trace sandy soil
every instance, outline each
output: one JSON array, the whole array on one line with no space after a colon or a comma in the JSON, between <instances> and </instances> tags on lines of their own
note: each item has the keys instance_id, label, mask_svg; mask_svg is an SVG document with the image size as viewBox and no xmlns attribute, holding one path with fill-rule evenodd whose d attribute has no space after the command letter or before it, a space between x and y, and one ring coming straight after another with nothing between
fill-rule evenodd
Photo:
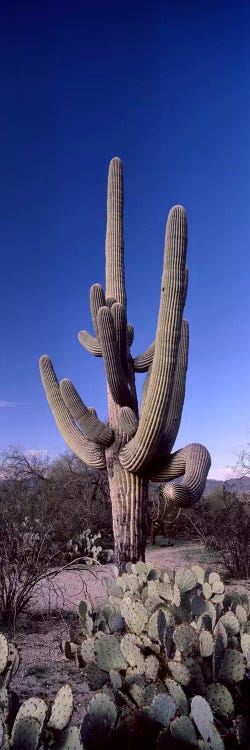
<instances>
[{"instance_id":1,"label":"sandy soil","mask_svg":"<svg viewBox=\"0 0 250 750\"><path fill-rule=\"evenodd\" d=\"M16 690L22 700L32 694L47 693L52 699L60 687L68 681L71 685L74 693L75 707L73 722L80 723L91 695L83 676L83 672L65 659L60 650L60 641L69 638L75 640L79 634L79 627L77 609L80 600L89 596L94 604L100 603L105 596L105 581L115 576L116 570L114 564L104 566L96 566L92 569L59 573L53 580L43 581L35 590L28 615L18 622L15 640L21 651L21 663L19 669L12 682L12 688ZM169 548L147 549L146 559L152 561L160 567L170 567L175 569L193 564L211 565L211 558L201 544L189 543ZM250 597L250 581L234 582L228 587L235 589L248 591Z\"/></svg>"}]
</instances>

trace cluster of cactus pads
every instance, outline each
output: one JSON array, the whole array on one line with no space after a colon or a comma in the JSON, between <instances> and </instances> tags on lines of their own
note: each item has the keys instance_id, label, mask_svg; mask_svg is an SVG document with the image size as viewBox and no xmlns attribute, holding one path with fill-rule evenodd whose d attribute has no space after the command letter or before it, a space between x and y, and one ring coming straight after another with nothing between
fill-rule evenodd
<instances>
[{"instance_id":1,"label":"cluster of cactus pads","mask_svg":"<svg viewBox=\"0 0 250 750\"><path fill-rule=\"evenodd\" d=\"M88 528L78 534L75 539L70 539L67 545L67 555L70 561L72 560L80 558L91 564L93 562L98 562L100 558L100 554L102 551L102 547L98 542L101 537L101 532L94 533Z\"/></svg>"},{"instance_id":2,"label":"cluster of cactus pads","mask_svg":"<svg viewBox=\"0 0 250 750\"><path fill-rule=\"evenodd\" d=\"M139 747L149 750L184 750L193 747L202 750L218 750L250 747L250 621L248 597L244 594L225 594L223 582L217 572L205 571L198 565L175 572L166 568L161 570L148 563L127 564L128 570L110 583L107 600L99 611L93 612L89 603L82 601L79 607L83 636L80 646L66 641L61 646L67 657L75 656L77 663L85 669L85 675L91 690L95 691L80 727L69 726L73 711L73 697L70 685L63 685L53 702L43 696L32 696L20 704L17 694L10 689L10 682L19 665L19 654L16 646L0 633L0 749L5 750L100 750L135 750Z\"/></svg>"},{"instance_id":3,"label":"cluster of cactus pads","mask_svg":"<svg viewBox=\"0 0 250 750\"><path fill-rule=\"evenodd\" d=\"M73 712L73 694L70 686L66 684L58 692L53 702L44 697L32 696L20 704L18 696L10 687L10 681L18 668L20 659L18 650L13 643L9 643L4 635L0 633L0 750L44 750L51 747L55 750L80 750L83 746L80 740L79 728L72 726L68 728Z\"/></svg>"},{"instance_id":4,"label":"cluster of cactus pads","mask_svg":"<svg viewBox=\"0 0 250 750\"><path fill-rule=\"evenodd\" d=\"M74 657L78 665L84 667L89 688L97 693L91 701L81 729L81 738L87 750L105 746L131 748L141 745L159 750L194 747L204 750L222 750L226 748L250 748L250 621L248 596L235 593L225 594L223 582L218 573L204 570L197 565L174 572L168 568L158 569L150 563L127 564L127 571L108 584L108 598L100 610L93 612L88 602L80 602L79 613L82 625L82 641L80 646L64 640L62 649L68 658Z\"/></svg>"}]
</instances>

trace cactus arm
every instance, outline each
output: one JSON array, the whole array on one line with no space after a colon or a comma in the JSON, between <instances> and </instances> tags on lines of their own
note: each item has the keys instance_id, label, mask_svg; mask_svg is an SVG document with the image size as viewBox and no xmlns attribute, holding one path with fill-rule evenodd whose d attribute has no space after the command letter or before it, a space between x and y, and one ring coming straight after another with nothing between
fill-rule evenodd
<instances>
[{"instance_id":1,"label":"cactus arm","mask_svg":"<svg viewBox=\"0 0 250 750\"><path fill-rule=\"evenodd\" d=\"M97 339L86 331L84 330L83 330L78 333L78 339L80 343L88 352L89 353L97 357L102 357L102 352L99 344Z\"/></svg>"},{"instance_id":2,"label":"cactus arm","mask_svg":"<svg viewBox=\"0 0 250 750\"><path fill-rule=\"evenodd\" d=\"M92 319L93 326L97 340L98 338L97 315L99 308L106 304L104 290L100 284L95 284L91 286L90 293L90 307Z\"/></svg>"},{"instance_id":3,"label":"cactus arm","mask_svg":"<svg viewBox=\"0 0 250 750\"><path fill-rule=\"evenodd\" d=\"M110 297L123 305L126 312L126 298L125 281L124 258L123 221L123 182L122 167L120 159L114 157L110 163L108 179L107 214L106 247L106 298Z\"/></svg>"},{"instance_id":4,"label":"cactus arm","mask_svg":"<svg viewBox=\"0 0 250 750\"><path fill-rule=\"evenodd\" d=\"M152 342L150 346L140 355L138 355L134 358L133 363L133 367L135 372L140 372L142 373L147 372L151 364L152 364L155 350L155 342Z\"/></svg>"},{"instance_id":5,"label":"cactus arm","mask_svg":"<svg viewBox=\"0 0 250 750\"><path fill-rule=\"evenodd\" d=\"M186 214L182 206L175 206L170 212L167 224L162 282L161 289L161 297L156 336L155 351L149 385L141 413L138 430L133 439L120 451L120 460L125 469L133 472L141 471L155 454L165 425L170 404L180 336L184 296L185 276L185 264L187 237Z\"/></svg>"},{"instance_id":6,"label":"cactus arm","mask_svg":"<svg viewBox=\"0 0 250 750\"><path fill-rule=\"evenodd\" d=\"M152 365L150 365L143 385L141 401L140 408L140 413L144 412L143 411L145 401L149 385L150 378L152 369Z\"/></svg>"},{"instance_id":7,"label":"cactus arm","mask_svg":"<svg viewBox=\"0 0 250 750\"><path fill-rule=\"evenodd\" d=\"M128 359L129 354L128 347L127 326L126 315L124 307L119 303L114 303L111 308L111 311L114 323L116 335L116 339L121 362L124 371L128 376L129 372L129 368Z\"/></svg>"},{"instance_id":8,"label":"cactus arm","mask_svg":"<svg viewBox=\"0 0 250 750\"><path fill-rule=\"evenodd\" d=\"M138 355L134 358L133 363L134 372L140 372L142 373L147 372L153 361L154 354L155 350L155 341L140 355ZM183 309L185 305L188 284L188 269L186 266L185 271L184 283L183 294Z\"/></svg>"},{"instance_id":9,"label":"cactus arm","mask_svg":"<svg viewBox=\"0 0 250 750\"><path fill-rule=\"evenodd\" d=\"M113 431L109 426L98 419L96 414L93 414L86 406L81 399L70 379L63 379L60 383L60 391L65 405L73 418L79 425L85 438L96 443L101 446L105 447L111 444L113 440Z\"/></svg>"},{"instance_id":10,"label":"cactus arm","mask_svg":"<svg viewBox=\"0 0 250 750\"><path fill-rule=\"evenodd\" d=\"M80 343L85 349L89 353L97 357L102 357L102 353L101 348L97 339L97 338L91 335L87 331L83 330L78 333L78 339ZM134 337L134 330L132 325L128 323L127 328L128 344L129 348L132 345Z\"/></svg>"},{"instance_id":11,"label":"cactus arm","mask_svg":"<svg viewBox=\"0 0 250 750\"><path fill-rule=\"evenodd\" d=\"M188 321L182 320L181 335L179 345L177 362L173 386L171 401L168 413L163 436L160 442L158 450L158 456L170 454L174 445L179 429L183 407L185 395L186 376L188 361L189 333Z\"/></svg>"},{"instance_id":12,"label":"cactus arm","mask_svg":"<svg viewBox=\"0 0 250 750\"><path fill-rule=\"evenodd\" d=\"M126 435L130 437L134 436L137 430L138 426L138 419L136 415L133 410L129 407L121 407L120 416L120 428Z\"/></svg>"},{"instance_id":13,"label":"cactus arm","mask_svg":"<svg viewBox=\"0 0 250 750\"><path fill-rule=\"evenodd\" d=\"M69 448L86 464L95 468L102 469L106 467L105 453L100 446L86 439L76 425L62 398L58 381L55 374L53 366L48 356L44 355L39 359L40 372L43 385L47 398L49 404L58 428Z\"/></svg>"},{"instance_id":14,"label":"cactus arm","mask_svg":"<svg viewBox=\"0 0 250 750\"><path fill-rule=\"evenodd\" d=\"M98 325L99 337L108 385L113 399L118 406L133 406L133 402L132 395L129 389L127 381L123 371L116 336L116 332L112 312L108 307L103 307L99 309L97 317Z\"/></svg>"},{"instance_id":15,"label":"cactus arm","mask_svg":"<svg viewBox=\"0 0 250 750\"><path fill-rule=\"evenodd\" d=\"M158 469L156 460L155 465L155 469L151 469L149 477L151 481L156 482L160 481L167 482L182 476L182 480L180 484L172 483L164 485L161 489L163 495L171 504L175 503L181 506L193 506L200 498L204 489L208 472L211 465L211 459L208 451L202 444L189 444L185 448L178 450L166 458L164 463L160 466L160 462L158 458Z\"/></svg>"}]
</instances>

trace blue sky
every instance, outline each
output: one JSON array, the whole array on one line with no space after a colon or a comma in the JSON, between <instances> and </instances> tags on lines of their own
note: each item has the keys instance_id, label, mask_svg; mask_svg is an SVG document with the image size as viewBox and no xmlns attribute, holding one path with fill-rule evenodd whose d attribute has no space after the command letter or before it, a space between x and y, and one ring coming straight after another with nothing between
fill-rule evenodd
<instances>
[{"instance_id":1,"label":"blue sky","mask_svg":"<svg viewBox=\"0 0 250 750\"><path fill-rule=\"evenodd\" d=\"M77 0L1 1L0 8L1 172L0 180L1 280L1 333L0 448L17 443L30 450L46 449L60 453L66 447L54 423L39 379L38 358L43 352L50 355L59 378L70 377L87 405L97 407L99 417L106 417L106 393L102 362L91 358L78 343L77 334L81 328L90 329L89 288L93 282L104 282L104 251L106 208L106 183L109 160L117 155L123 160L125 187L125 240L128 317L135 327L134 355L144 349L153 339L157 320L166 217L171 206L181 202L187 210L189 226L188 264L190 281L185 314L190 324L190 350L185 406L176 448L195 441L205 443L212 455L211 476L224 477L235 460L234 451L239 451L249 441L249 378L250 166L250 6L244 0L179 0L178 4L167 0L111 2ZM138 377L139 394L144 376Z\"/></svg>"}]
</instances>

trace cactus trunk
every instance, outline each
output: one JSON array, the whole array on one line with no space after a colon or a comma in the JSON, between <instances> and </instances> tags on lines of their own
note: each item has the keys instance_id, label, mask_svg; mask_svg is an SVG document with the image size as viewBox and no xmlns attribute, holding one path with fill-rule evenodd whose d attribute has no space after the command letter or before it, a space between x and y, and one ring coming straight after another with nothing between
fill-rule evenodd
<instances>
[{"instance_id":1,"label":"cactus trunk","mask_svg":"<svg viewBox=\"0 0 250 750\"><path fill-rule=\"evenodd\" d=\"M114 438L111 446L105 449L106 462L112 508L112 514L116 562L121 573L124 569L126 562L145 561L148 484L148 479L144 476L129 472L121 464L119 460L120 449L127 443L129 438L125 431L121 429L121 423L122 409L114 402L108 386L108 398L109 424L113 430ZM130 389L137 411L136 395L133 370L130 370Z\"/></svg>"},{"instance_id":2,"label":"cactus trunk","mask_svg":"<svg viewBox=\"0 0 250 750\"><path fill-rule=\"evenodd\" d=\"M147 494L148 482L142 477L136 474L133 474L122 467L120 463L115 459L112 465L112 460L109 456L109 469L108 473L110 493L112 508L113 528L115 544L115 555L117 564L120 572L124 571L124 567L127 562L145 561L146 533L146 518Z\"/></svg>"}]
</instances>

